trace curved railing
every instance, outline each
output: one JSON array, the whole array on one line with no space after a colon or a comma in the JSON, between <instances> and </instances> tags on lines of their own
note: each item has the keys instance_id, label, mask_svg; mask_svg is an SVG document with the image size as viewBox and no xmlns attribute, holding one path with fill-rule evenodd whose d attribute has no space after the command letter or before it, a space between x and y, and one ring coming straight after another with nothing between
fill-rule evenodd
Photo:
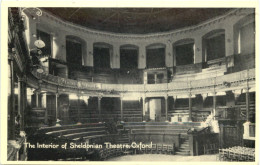
<instances>
[{"instance_id":1,"label":"curved railing","mask_svg":"<svg viewBox=\"0 0 260 165\"><path fill-rule=\"evenodd\" d=\"M59 77L48 74L40 73L33 71L32 73L36 78L41 80L44 82L62 87L65 87L85 90L96 91L105 91L128 92L154 92L167 91L190 90L202 88L211 87L222 85L226 82L230 84L239 82L243 82L247 80L251 80L255 78L255 69L249 69L251 70L246 70L234 73L216 77L214 78L210 78L198 80L188 81L176 81L168 83L158 84L108 84L89 82L84 81L80 81Z\"/></svg>"}]
</instances>

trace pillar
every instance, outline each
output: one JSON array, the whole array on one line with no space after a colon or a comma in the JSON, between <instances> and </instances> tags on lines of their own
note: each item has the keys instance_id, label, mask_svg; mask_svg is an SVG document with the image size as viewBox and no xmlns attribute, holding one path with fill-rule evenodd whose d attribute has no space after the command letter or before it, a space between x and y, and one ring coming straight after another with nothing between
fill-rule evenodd
<instances>
[{"instance_id":1,"label":"pillar","mask_svg":"<svg viewBox=\"0 0 260 165\"><path fill-rule=\"evenodd\" d=\"M35 93L36 107L39 107L39 93L36 89Z\"/></svg>"},{"instance_id":2,"label":"pillar","mask_svg":"<svg viewBox=\"0 0 260 165\"><path fill-rule=\"evenodd\" d=\"M56 117L56 122L59 118L58 105L58 103L59 93L56 93L55 96L55 103Z\"/></svg>"},{"instance_id":3,"label":"pillar","mask_svg":"<svg viewBox=\"0 0 260 165\"><path fill-rule=\"evenodd\" d=\"M154 77L155 84L157 84L157 74L155 72Z\"/></svg>"},{"instance_id":4,"label":"pillar","mask_svg":"<svg viewBox=\"0 0 260 165\"><path fill-rule=\"evenodd\" d=\"M145 103L145 99L147 98L143 97L142 98L142 102L143 108L142 118L143 122L145 118L144 119L145 115L145 109L146 111Z\"/></svg>"},{"instance_id":5,"label":"pillar","mask_svg":"<svg viewBox=\"0 0 260 165\"><path fill-rule=\"evenodd\" d=\"M166 121L170 121L168 119L168 96L165 96L165 111Z\"/></svg>"},{"instance_id":6,"label":"pillar","mask_svg":"<svg viewBox=\"0 0 260 165\"><path fill-rule=\"evenodd\" d=\"M26 97L27 99L26 92L26 85L25 80L22 76L22 78L18 78L18 114L20 117L20 131L24 131L24 121L26 105Z\"/></svg>"},{"instance_id":7,"label":"pillar","mask_svg":"<svg viewBox=\"0 0 260 165\"><path fill-rule=\"evenodd\" d=\"M250 114L249 116L250 108L250 101L249 88L247 88L246 91L246 118L247 122L250 122Z\"/></svg>"},{"instance_id":8,"label":"pillar","mask_svg":"<svg viewBox=\"0 0 260 165\"><path fill-rule=\"evenodd\" d=\"M45 93L43 93L41 98L42 108L46 109L45 110L45 120L44 121L46 125L48 123L48 119L47 106L47 94Z\"/></svg>"},{"instance_id":9,"label":"pillar","mask_svg":"<svg viewBox=\"0 0 260 165\"><path fill-rule=\"evenodd\" d=\"M192 100L191 96L193 95L189 94L189 121L192 121Z\"/></svg>"},{"instance_id":10,"label":"pillar","mask_svg":"<svg viewBox=\"0 0 260 165\"><path fill-rule=\"evenodd\" d=\"M146 67L146 49L144 45L142 45L139 47L138 60L138 69L145 69Z\"/></svg>"},{"instance_id":11,"label":"pillar","mask_svg":"<svg viewBox=\"0 0 260 165\"><path fill-rule=\"evenodd\" d=\"M14 88L14 72L13 63L13 59L12 55L11 56L8 60L9 60L9 77L10 89L9 87L10 91L9 104L9 110L10 108L9 115L9 125L8 129L10 132L9 131L9 135L8 139L11 140L15 140L15 105Z\"/></svg>"},{"instance_id":12,"label":"pillar","mask_svg":"<svg viewBox=\"0 0 260 165\"><path fill-rule=\"evenodd\" d=\"M101 101L102 97L99 96L98 99L98 115L100 121L101 119Z\"/></svg>"},{"instance_id":13,"label":"pillar","mask_svg":"<svg viewBox=\"0 0 260 165\"><path fill-rule=\"evenodd\" d=\"M77 98L78 96L77 103L77 118L79 124L80 121L80 96L78 93Z\"/></svg>"},{"instance_id":14,"label":"pillar","mask_svg":"<svg viewBox=\"0 0 260 165\"><path fill-rule=\"evenodd\" d=\"M216 92L213 92L213 114L216 110L216 106L217 100Z\"/></svg>"},{"instance_id":15,"label":"pillar","mask_svg":"<svg viewBox=\"0 0 260 165\"><path fill-rule=\"evenodd\" d=\"M123 120L123 97L120 97L120 116L122 122Z\"/></svg>"}]
</instances>

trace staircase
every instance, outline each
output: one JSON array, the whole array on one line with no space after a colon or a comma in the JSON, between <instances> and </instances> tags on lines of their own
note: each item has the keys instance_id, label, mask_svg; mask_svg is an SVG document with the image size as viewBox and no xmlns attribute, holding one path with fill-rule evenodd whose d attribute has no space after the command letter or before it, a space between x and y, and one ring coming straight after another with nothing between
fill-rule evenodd
<instances>
[{"instance_id":1,"label":"staircase","mask_svg":"<svg viewBox=\"0 0 260 165\"><path fill-rule=\"evenodd\" d=\"M176 152L176 155L185 156L190 156L190 152L188 139L182 139L184 140L182 144L181 144L179 148Z\"/></svg>"}]
</instances>

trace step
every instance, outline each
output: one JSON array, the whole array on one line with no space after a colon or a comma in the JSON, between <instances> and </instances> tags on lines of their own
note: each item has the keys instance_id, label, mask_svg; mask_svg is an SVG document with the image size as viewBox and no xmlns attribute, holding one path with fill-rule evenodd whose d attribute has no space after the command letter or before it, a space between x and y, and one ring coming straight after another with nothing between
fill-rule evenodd
<instances>
[{"instance_id":1,"label":"step","mask_svg":"<svg viewBox=\"0 0 260 165\"><path fill-rule=\"evenodd\" d=\"M186 156L190 156L190 153L177 152L174 153L177 155Z\"/></svg>"}]
</instances>

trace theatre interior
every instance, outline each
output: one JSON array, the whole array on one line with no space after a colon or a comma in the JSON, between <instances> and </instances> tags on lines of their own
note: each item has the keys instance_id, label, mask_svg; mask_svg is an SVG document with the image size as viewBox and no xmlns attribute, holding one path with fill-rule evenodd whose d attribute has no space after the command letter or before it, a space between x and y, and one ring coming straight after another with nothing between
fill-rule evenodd
<instances>
[{"instance_id":1,"label":"theatre interior","mask_svg":"<svg viewBox=\"0 0 260 165\"><path fill-rule=\"evenodd\" d=\"M249 8L65 8L9 7L8 12L8 78L8 120L7 129L8 133L7 154L8 161L105 161L126 157L145 156L151 154L158 156L166 155L172 159L179 157L193 158L213 155L216 161L255 161L255 119L256 115L255 50L255 8ZM118 147L107 147L107 143L114 144ZM83 147L87 144L98 147Z\"/></svg>"}]
</instances>

